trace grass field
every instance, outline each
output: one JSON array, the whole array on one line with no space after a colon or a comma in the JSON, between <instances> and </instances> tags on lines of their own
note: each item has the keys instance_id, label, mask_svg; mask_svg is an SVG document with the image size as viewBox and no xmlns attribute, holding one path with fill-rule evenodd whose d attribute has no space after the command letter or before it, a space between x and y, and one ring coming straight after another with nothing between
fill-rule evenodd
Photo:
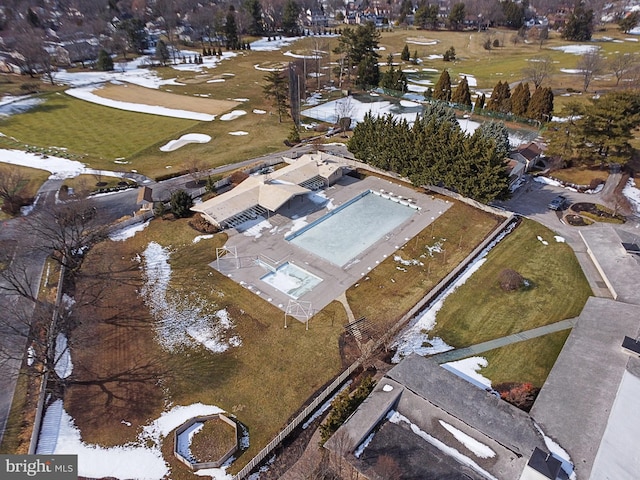
<instances>
[{"instance_id":1,"label":"grass field","mask_svg":"<svg viewBox=\"0 0 640 480\"><path fill-rule=\"evenodd\" d=\"M92 272L79 286L79 290L94 289L90 278L98 271L110 270L110 283L101 286L104 296L98 307L87 306L77 314L90 319L74 332L74 379L83 383L71 385L65 398L66 407L82 431L84 441L113 446L134 440L137 427L157 417L167 404L181 405L199 402L216 405L237 416L249 429L251 447L233 468L247 460L271 439L311 394L336 375L342 367L337 340L347 320L344 308L337 302L332 303L315 317L309 332L297 321L284 330L282 311L214 270L207 265L215 258L215 246L224 243L225 234L193 244L192 239L198 234L181 221L156 220L144 231L125 242L106 242L95 249L87 260ZM155 341L151 318L136 292L142 282L137 263L131 261L152 239L171 247L172 295L205 298L209 309L226 308L236 326L234 332L242 338L242 345L219 355L195 348L171 354L162 350ZM90 382L92 378L113 378L119 372L130 371L136 367L141 381ZM176 467L172 478L189 478L183 467ZM120 423L121 418L132 422L135 428L128 428Z\"/></svg>"},{"instance_id":2,"label":"grass field","mask_svg":"<svg viewBox=\"0 0 640 480\"><path fill-rule=\"evenodd\" d=\"M204 72L178 71L170 67L157 67L156 72L162 78L175 80L182 85L166 85L160 88L191 101L195 98L229 101L244 100L238 108L247 111L247 115L231 121L197 122L121 111L70 98L59 91L45 94L47 102L29 112L0 121L0 132L17 139L19 143L10 142L6 137L0 138L0 146L15 148L19 145L28 144L41 147L58 146L82 157L91 167L117 170L122 168L133 169L152 177L179 170L192 158L197 157L210 167L232 163L281 150L291 128L290 120L281 124L273 114L273 107L264 97L262 90L266 73L263 69L286 64L292 60L287 51L297 54L309 54L313 49L325 52L319 62L309 59L305 65L310 73L318 69L323 77L308 78L306 89L310 92L319 87L318 80L334 79L331 69L339 57L331 51L338 43L337 37L321 36L305 38L279 51L240 51L235 58L221 61L217 67ZM422 59L419 69L432 68L439 72L418 72L419 76L430 76L434 82L442 69L447 68L455 82L461 73L474 76L479 89L490 91L498 81L517 82L523 80L523 70L534 56L549 55L559 67L547 83L556 90L555 113L559 113L564 103L571 99L585 101L590 95L573 94L564 97L561 92L570 89L581 91L581 75L560 73L559 68L574 68L580 57L551 48L569 44L554 34L542 47L537 43L513 43L511 39L515 32L507 30L493 30L489 33L477 32L424 31L396 29L392 32L383 32L380 41L381 64L389 53L395 54L394 61L399 61L399 54L405 44ZM612 26L595 34L594 38L609 38L619 40L597 42L604 56L620 52L636 52L637 46ZM185 133L204 133L214 138L209 144L191 144L172 152L160 152L159 147ZM590 91L602 91L613 87L613 77L604 75L595 79ZM459 58L454 62L444 62L440 59L428 59L429 55L440 54L453 45ZM482 47L489 34L503 45L487 51ZM11 76L4 76L6 91L12 91L21 84ZM247 131L248 136L231 136L230 131ZM120 157L129 162L126 166L113 164ZM268 111L266 115L252 114L253 109ZM405 61L401 68L417 68ZM419 43L436 42L432 46ZM208 83L212 79L225 81ZM312 135L302 131L303 136Z\"/></svg>"},{"instance_id":3,"label":"grass field","mask_svg":"<svg viewBox=\"0 0 640 480\"><path fill-rule=\"evenodd\" d=\"M432 332L432 336L440 336L448 344L460 348L577 316L592 292L570 247L565 243L555 242L553 233L545 227L529 220L525 221L488 254L486 263L463 285L447 298L436 317L436 326ZM501 271L508 268L515 270L531 283L531 287L512 292L505 292L500 288L498 279ZM548 246L537 240L538 236L547 241ZM508 364L502 368L510 368Z\"/></svg>"}]
</instances>

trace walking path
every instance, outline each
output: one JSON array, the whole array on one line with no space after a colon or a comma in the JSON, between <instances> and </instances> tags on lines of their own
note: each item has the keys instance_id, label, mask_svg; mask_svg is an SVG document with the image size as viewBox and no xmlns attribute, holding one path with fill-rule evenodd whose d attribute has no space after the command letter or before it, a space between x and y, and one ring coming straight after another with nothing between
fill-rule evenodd
<instances>
[{"instance_id":1,"label":"walking path","mask_svg":"<svg viewBox=\"0 0 640 480\"><path fill-rule=\"evenodd\" d=\"M435 355L430 358L441 364L461 359L511 344L532 339L552 333L572 328L576 324L577 318L570 318L552 324L539 327L521 332L463 348L452 350Z\"/></svg>"}]
</instances>

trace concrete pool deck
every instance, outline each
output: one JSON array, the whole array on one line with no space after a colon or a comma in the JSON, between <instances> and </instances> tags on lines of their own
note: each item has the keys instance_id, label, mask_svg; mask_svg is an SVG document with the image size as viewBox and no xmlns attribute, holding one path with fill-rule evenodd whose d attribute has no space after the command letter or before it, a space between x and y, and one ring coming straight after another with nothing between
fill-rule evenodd
<instances>
[{"instance_id":1,"label":"concrete pool deck","mask_svg":"<svg viewBox=\"0 0 640 480\"><path fill-rule=\"evenodd\" d=\"M311 223L327 213L326 205L321 205L304 196L294 198L284 207L267 219L258 234L255 228L243 233L241 228L227 230L229 237L225 247L237 250L237 260L228 255L219 261L212 262L210 266L254 292L258 296L285 311L291 298L260 279L269 271L257 263L257 258L271 262L275 268L289 261L323 280L319 284L299 298L298 302L310 302L315 314L338 297L352 285L366 278L367 274L440 216L451 206L452 202L435 198L431 195L421 193L388 180L371 176L361 180L346 175L333 186L323 191L331 208L338 207L367 190L391 192L395 197L401 196L421 208L414 215L393 231L386 235L352 259L342 268L285 240L285 236L301 225Z\"/></svg>"}]
</instances>

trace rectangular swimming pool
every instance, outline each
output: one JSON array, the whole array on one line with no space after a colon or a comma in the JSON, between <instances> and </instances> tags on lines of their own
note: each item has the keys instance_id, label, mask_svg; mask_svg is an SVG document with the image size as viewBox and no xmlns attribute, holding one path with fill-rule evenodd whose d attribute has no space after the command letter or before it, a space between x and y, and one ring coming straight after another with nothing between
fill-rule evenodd
<instances>
[{"instance_id":1,"label":"rectangular swimming pool","mask_svg":"<svg viewBox=\"0 0 640 480\"><path fill-rule=\"evenodd\" d=\"M261 277L261 280L267 283L292 298L297 299L313 289L317 285L323 280L321 278L289 262L281 265L269 273ZM269 268L266 264L262 263L265 267Z\"/></svg>"},{"instance_id":2,"label":"rectangular swimming pool","mask_svg":"<svg viewBox=\"0 0 640 480\"><path fill-rule=\"evenodd\" d=\"M416 214L419 208L405 200L369 190L358 196L286 238L286 240L341 267L345 265L379 240L409 219L412 215Z\"/></svg>"}]
</instances>

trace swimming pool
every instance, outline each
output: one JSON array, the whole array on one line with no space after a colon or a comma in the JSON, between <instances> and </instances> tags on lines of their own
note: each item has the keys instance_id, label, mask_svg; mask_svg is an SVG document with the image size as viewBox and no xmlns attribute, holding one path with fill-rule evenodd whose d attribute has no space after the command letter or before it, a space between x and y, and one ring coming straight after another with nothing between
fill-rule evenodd
<instances>
[{"instance_id":1,"label":"swimming pool","mask_svg":"<svg viewBox=\"0 0 640 480\"><path fill-rule=\"evenodd\" d=\"M261 280L265 282L294 299L298 299L311 290L323 280L321 278L292 263L287 262L273 270L269 273L261 277ZM269 265L259 261L264 267L270 269Z\"/></svg>"},{"instance_id":2,"label":"swimming pool","mask_svg":"<svg viewBox=\"0 0 640 480\"><path fill-rule=\"evenodd\" d=\"M295 245L319 256L332 263L342 267L372 245L398 227L418 212L419 208L408 200L393 195L386 192L377 192L369 190L359 195L300 230L284 239Z\"/></svg>"}]
</instances>

